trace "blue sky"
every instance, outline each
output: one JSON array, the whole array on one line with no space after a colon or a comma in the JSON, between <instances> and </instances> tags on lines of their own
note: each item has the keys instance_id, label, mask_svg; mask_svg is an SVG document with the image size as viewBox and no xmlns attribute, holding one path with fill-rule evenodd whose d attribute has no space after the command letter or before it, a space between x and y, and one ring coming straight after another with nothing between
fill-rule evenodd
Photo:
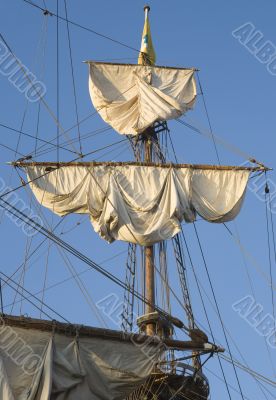
<instances>
[{"instance_id":1,"label":"blue sky","mask_svg":"<svg viewBox=\"0 0 276 400\"><path fill-rule=\"evenodd\" d=\"M275 23L276 6L274 1L238 1L224 2L216 0L190 2L183 0L166 2L151 1L151 27L158 65L193 66L198 68L214 133L227 142L234 144L245 153L275 169L275 134L276 118L275 107L276 95L275 89L276 76L269 73L266 63L262 63L231 34L244 23L251 23L263 36L262 43L269 41L276 46ZM224 226L212 225L199 221L197 226L223 320L231 336L229 342L235 358L242 361L237 346L250 367L275 380L276 350L269 347L269 356L264 339L231 308L233 303L254 292L256 302L262 304L265 314L272 314L263 181L258 181L257 194L252 183L240 216L228 226L240 240L244 249L243 256L239 247ZM47 91L45 99L55 114L57 109L56 50L56 18L48 16L20 0L0 2L1 33L22 63L45 84ZM143 1L108 1L96 2L67 0L69 19L139 50L143 25ZM138 52L71 25L70 30L79 115L81 120L93 112L88 90L88 67L81 62L88 59L136 63ZM124 280L127 245L123 243L107 244L97 237L86 217L68 216L56 231L65 240ZM38 103L29 104L5 76L0 75L1 106L0 123L46 139L56 137L56 125L46 109L42 105L37 131ZM54 245L46 241L25 266L24 286L34 294L44 287L48 287L71 276L72 267L78 272L88 269L86 265L69 255L70 268ZM44 238L38 234L30 239L8 216L0 211L0 226L2 243L0 269L9 276ZM44 300L72 322L101 325L74 280L70 280L46 291ZM66 26L62 20L59 24L59 70L59 115L61 126L68 130L76 121ZM212 142L203 136L197 135L178 123L170 121L169 126L179 162L217 163ZM184 226L198 277L205 291L204 300L215 336L219 343L226 345L221 326L213 307L214 302L192 226ZM94 303L113 292L122 298L122 291L95 272L82 273L81 278ZM26 154L35 151L35 140L19 135L0 126L2 144ZM205 372L210 380L213 399L229 399L221 380L222 376L216 357L208 362ZM0 174L7 187L17 187L20 183L18 175L5 163L19 157L12 151L0 146ZM5 288L3 297L7 312L19 313L38 317L40 313L26 302L18 303L12 308L14 293ZM112 130L82 141L87 152L120 140L119 136ZM244 373L238 371L245 398L252 400L265 398L253 379ZM196 318L207 329L207 325L188 261L188 272L190 287ZM187 117L187 121L208 130L208 126L201 95L195 108ZM98 153L99 159L109 160L132 159L129 149L118 146L110 154ZM223 164L241 164L246 160L239 155L219 146L219 154ZM106 127L104 123L97 115L81 124L81 135ZM17 194L33 212L38 212L28 189L20 189ZM181 298L175 264L171 259L169 271L172 286ZM236 389L237 385L232 368L223 362L228 381ZM56 225L61 219L40 209L50 227ZM37 159L55 161L58 155L55 150ZM174 315L184 319L183 311L173 299ZM273 203L273 189L276 181L275 172L269 174ZM56 10L56 0L45 0L49 10ZM60 151L60 158L67 160L72 159L72 154ZM275 398L275 389L269 387L270 393L265 392L268 399ZM64 17L64 2L60 0L60 13ZM75 128L70 132L71 138L77 138L77 132ZM115 330L116 325L107 319L106 324ZM232 399L240 398L239 394L232 390ZM273 274L275 278L275 265L272 252ZM43 0L33 0L37 4L43 6Z\"/></svg>"}]
</instances>

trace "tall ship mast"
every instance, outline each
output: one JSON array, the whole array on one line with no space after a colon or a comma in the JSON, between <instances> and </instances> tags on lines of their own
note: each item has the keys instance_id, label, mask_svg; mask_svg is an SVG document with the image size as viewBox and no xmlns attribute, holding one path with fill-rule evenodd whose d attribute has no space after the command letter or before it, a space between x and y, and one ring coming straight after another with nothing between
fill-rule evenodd
<instances>
[{"instance_id":1,"label":"tall ship mast","mask_svg":"<svg viewBox=\"0 0 276 400\"><path fill-rule=\"evenodd\" d=\"M105 277L121 287L124 292L124 302L121 314L121 330L84 326L50 318L40 319L5 314L2 307L2 330L0 336L0 398L6 400L181 400L210 400L210 385L204 369L210 358L223 354L225 350L198 323L191 299L184 254L182 224L187 223L193 224L198 218L213 224L224 224L235 219L242 209L249 179L269 170L263 164L251 159L250 165L238 166L195 164L183 164L169 158L161 141L169 136L167 121L180 118L195 107L197 99L196 67L157 66L149 20L150 6L144 6L145 20L140 53L136 64L113 63L96 61L86 61L89 69L89 91L94 108L101 118L130 144L134 157L128 161L109 161L83 160L90 155L80 152L72 161L36 161L31 157L21 157L11 163L20 176L22 186L30 188L37 203L60 217L72 214L87 215L95 232L106 242L124 241L128 247L125 282L84 255L54 232L11 205L5 197L0 198L11 213L70 254L80 259ZM170 287L169 271L172 261L176 266L182 297L183 315L174 315L171 298L175 291ZM1 297L3 284L14 284L12 277L1 275ZM24 297L30 298L22 285L20 289ZM139 305L139 311L135 311L135 304ZM172 246L168 252L168 241Z\"/></svg>"}]
</instances>

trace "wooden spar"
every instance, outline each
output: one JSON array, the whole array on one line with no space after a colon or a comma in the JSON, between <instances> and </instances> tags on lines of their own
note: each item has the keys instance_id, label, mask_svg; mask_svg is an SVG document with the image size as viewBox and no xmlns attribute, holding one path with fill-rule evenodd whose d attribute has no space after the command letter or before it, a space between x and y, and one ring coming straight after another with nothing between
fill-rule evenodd
<instances>
[{"instance_id":1,"label":"wooden spar","mask_svg":"<svg viewBox=\"0 0 276 400\"><path fill-rule=\"evenodd\" d=\"M246 166L230 166L218 165L196 164L186 164L166 163L162 164L160 163L127 161L129 162L97 162L95 161L85 162L34 162L14 161L16 162L10 162L9 164L16 167L21 167L40 166L44 167L55 168L77 166L89 167L106 166L114 167L127 166L141 166L161 168L172 168L176 169L183 168L198 170L196 169L209 170L225 170L223 171L232 170L241 171L245 170L253 172L264 171L268 171L272 169L263 165L259 165L254 167Z\"/></svg>"},{"instance_id":2,"label":"wooden spar","mask_svg":"<svg viewBox=\"0 0 276 400\"><path fill-rule=\"evenodd\" d=\"M200 70L194 67L179 67L161 66L157 65L151 66L147 65L147 66L139 64L132 64L126 63L128 64L122 63L113 63L97 61L89 60L87 60L83 62L89 64L111 65L118 66L129 66L145 68L146 67L151 67L157 69L159 68L173 70L189 70L198 71Z\"/></svg>"},{"instance_id":3,"label":"wooden spar","mask_svg":"<svg viewBox=\"0 0 276 400\"><path fill-rule=\"evenodd\" d=\"M145 262L145 296L148 302L145 308L147 315L155 311L155 284L154 261L154 246L147 246L144 248ZM145 135L146 135L145 140L145 152L144 156L145 162L151 163L152 159L152 146L151 137L153 129L149 128ZM156 333L156 327L154 323L148 323L146 327L146 334L153 337Z\"/></svg>"},{"instance_id":4,"label":"wooden spar","mask_svg":"<svg viewBox=\"0 0 276 400\"><path fill-rule=\"evenodd\" d=\"M145 309L146 315L150 315L151 313L155 312L155 282L154 259L154 248L151 244L151 246L144 246L144 257L145 273L144 277L145 297L147 301L145 305ZM142 135L142 139L144 142L144 160L147 164L152 162L152 136L154 132L154 127L150 127L144 131ZM147 68L152 67L150 57L143 57L146 55L140 52L139 55L138 62L141 66L137 68ZM145 327L145 331L148 336L153 336L157 334L156 325L154 322L148 321ZM145 19L147 18L150 8L147 4L144 8L145 15ZM140 61L140 55L142 56Z\"/></svg>"},{"instance_id":5,"label":"wooden spar","mask_svg":"<svg viewBox=\"0 0 276 400\"><path fill-rule=\"evenodd\" d=\"M154 262L154 250L153 246L147 246L144 248L145 260L145 296L148 302L146 304L146 314L154 313L155 309L155 285ZM148 323L146 329L146 335L152 336L156 334L155 327L155 323Z\"/></svg>"},{"instance_id":6,"label":"wooden spar","mask_svg":"<svg viewBox=\"0 0 276 400\"><path fill-rule=\"evenodd\" d=\"M158 346L163 345L169 349L193 351L222 352L225 350L210 343L202 343L195 341L183 341L168 339L161 340L156 337L152 337L142 334L129 333L108 329L63 323L53 320L53 321L30 318L5 315L1 315L1 326L13 326L19 328L28 330L29 329L49 332L53 332L56 334L62 334L69 337L75 337L76 333L80 338L83 337L97 338L105 340L111 340L128 343L129 342L139 346L144 343L148 345Z\"/></svg>"}]
</instances>

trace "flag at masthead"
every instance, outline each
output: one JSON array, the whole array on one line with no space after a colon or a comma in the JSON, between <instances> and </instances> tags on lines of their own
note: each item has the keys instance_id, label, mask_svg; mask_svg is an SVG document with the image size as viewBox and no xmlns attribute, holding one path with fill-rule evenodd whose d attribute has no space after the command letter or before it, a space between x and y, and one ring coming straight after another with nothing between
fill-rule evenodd
<instances>
[{"instance_id":1,"label":"flag at masthead","mask_svg":"<svg viewBox=\"0 0 276 400\"><path fill-rule=\"evenodd\" d=\"M146 6L144 7L145 13L145 17L144 30L143 28L141 47L138 59L138 64L145 65L154 65L156 60L156 57L153 45L150 28L149 17L150 6Z\"/></svg>"}]
</instances>

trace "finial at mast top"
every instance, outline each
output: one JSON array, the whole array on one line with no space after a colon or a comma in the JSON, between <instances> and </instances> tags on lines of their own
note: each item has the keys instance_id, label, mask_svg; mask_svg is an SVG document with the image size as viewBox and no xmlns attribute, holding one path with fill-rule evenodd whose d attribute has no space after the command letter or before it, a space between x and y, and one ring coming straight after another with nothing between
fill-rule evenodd
<instances>
[{"instance_id":1,"label":"finial at mast top","mask_svg":"<svg viewBox=\"0 0 276 400\"><path fill-rule=\"evenodd\" d=\"M150 10L150 6L149 5L145 5L144 8L145 13L149 12Z\"/></svg>"}]
</instances>

